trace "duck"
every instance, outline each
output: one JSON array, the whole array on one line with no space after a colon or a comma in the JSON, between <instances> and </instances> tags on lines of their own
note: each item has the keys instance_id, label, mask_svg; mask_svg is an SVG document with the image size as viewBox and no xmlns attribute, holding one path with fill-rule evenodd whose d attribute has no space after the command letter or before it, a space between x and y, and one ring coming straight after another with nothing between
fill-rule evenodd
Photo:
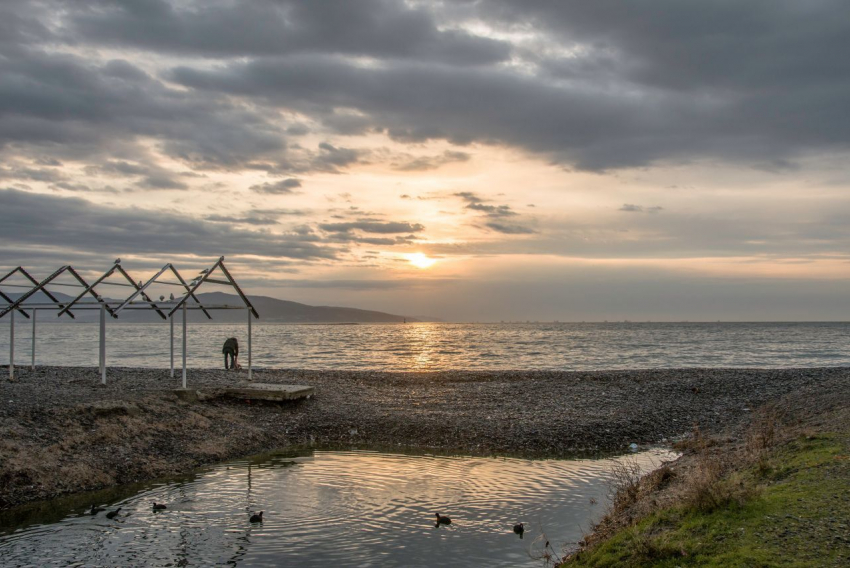
<instances>
[{"instance_id":1,"label":"duck","mask_svg":"<svg viewBox=\"0 0 850 568\"><path fill-rule=\"evenodd\" d=\"M444 516L439 513L435 513L436 519L436 524L438 525L443 524L448 525L452 523L452 521L448 516Z\"/></svg>"},{"instance_id":2,"label":"duck","mask_svg":"<svg viewBox=\"0 0 850 568\"><path fill-rule=\"evenodd\" d=\"M514 533L519 535L521 539L522 537L523 539L524 527L524 523L519 523L514 525L513 530Z\"/></svg>"},{"instance_id":3,"label":"duck","mask_svg":"<svg viewBox=\"0 0 850 568\"><path fill-rule=\"evenodd\" d=\"M262 523L263 521L263 511L261 511L257 514L253 514L250 518L250 522L253 523Z\"/></svg>"},{"instance_id":4,"label":"duck","mask_svg":"<svg viewBox=\"0 0 850 568\"><path fill-rule=\"evenodd\" d=\"M90 515L94 516L101 512L105 510L104 508L98 507L94 505L92 505L90 511Z\"/></svg>"},{"instance_id":5,"label":"duck","mask_svg":"<svg viewBox=\"0 0 850 568\"><path fill-rule=\"evenodd\" d=\"M113 511L108 512L105 516L109 519L114 519L122 509L120 506L119 508Z\"/></svg>"},{"instance_id":6,"label":"duck","mask_svg":"<svg viewBox=\"0 0 850 568\"><path fill-rule=\"evenodd\" d=\"M155 502L153 502L153 506L152 507L153 511L157 511L166 510L167 506L164 504L158 504Z\"/></svg>"}]
</instances>

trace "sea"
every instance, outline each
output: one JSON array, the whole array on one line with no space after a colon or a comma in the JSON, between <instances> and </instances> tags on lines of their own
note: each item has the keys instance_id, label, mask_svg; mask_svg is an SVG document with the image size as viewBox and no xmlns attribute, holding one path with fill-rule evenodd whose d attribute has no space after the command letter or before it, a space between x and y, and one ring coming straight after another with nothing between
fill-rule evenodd
<instances>
[{"instance_id":1,"label":"sea","mask_svg":"<svg viewBox=\"0 0 850 568\"><path fill-rule=\"evenodd\" d=\"M398 371L486 370L601 370L667 368L768 368L850 366L850 322L731 323L711 322L652 323L646 322L564 323L418 323L396 324L266 324L257 322L252 325L251 354L253 368L266 368ZM108 321L106 325L106 365L168 369L172 358L172 342L169 323L125 323ZM35 365L98 366L99 327L97 323L50 323L40 319L36 326ZM247 366L248 324L205 324L189 322L186 331L186 358L188 368L223 368L222 345L227 337L237 337L241 349L240 364ZM32 365L32 323L18 315L15 325L15 365ZM0 362L7 363L9 354L10 317L0 319ZM182 366L183 328L179 321L174 322L173 355L176 367Z\"/></svg>"}]
</instances>

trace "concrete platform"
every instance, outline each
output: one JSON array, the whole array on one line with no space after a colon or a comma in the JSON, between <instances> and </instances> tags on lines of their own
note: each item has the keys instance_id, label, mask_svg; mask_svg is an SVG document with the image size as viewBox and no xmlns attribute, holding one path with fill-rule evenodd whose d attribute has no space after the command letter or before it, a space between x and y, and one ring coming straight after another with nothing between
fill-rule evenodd
<instances>
[{"instance_id":1,"label":"concrete platform","mask_svg":"<svg viewBox=\"0 0 850 568\"><path fill-rule=\"evenodd\" d=\"M199 389L177 389L173 392L180 398L189 402L200 402L222 397L227 397L239 399L258 400L278 402L291 400L308 399L314 395L314 387L303 385L293 385L258 383L242 383L234 386Z\"/></svg>"},{"instance_id":2,"label":"concrete platform","mask_svg":"<svg viewBox=\"0 0 850 568\"><path fill-rule=\"evenodd\" d=\"M268 383L246 383L233 387L226 387L223 395L235 398L256 400L275 401L293 400L304 398L310 398L314 393L314 388L310 386L300 385L266 384Z\"/></svg>"}]
</instances>

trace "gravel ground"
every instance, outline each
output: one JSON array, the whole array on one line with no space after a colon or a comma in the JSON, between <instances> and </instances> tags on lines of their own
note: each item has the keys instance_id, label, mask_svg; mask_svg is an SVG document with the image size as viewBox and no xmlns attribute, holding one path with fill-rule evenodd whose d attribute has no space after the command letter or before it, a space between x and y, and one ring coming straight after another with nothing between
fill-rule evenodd
<instances>
[{"instance_id":1,"label":"gravel ground","mask_svg":"<svg viewBox=\"0 0 850 568\"><path fill-rule=\"evenodd\" d=\"M403 373L338 371L255 370L254 382L305 384L316 387L316 396L309 401L281 404L226 400L187 404L171 391L180 386L180 378L170 379L168 371L110 367L107 386L100 385L96 368L41 367L33 371L21 369L15 382L0 381L0 508L63 494L190 471L200 465L293 445L312 444L332 446L413 449L478 454L504 454L553 457L590 452L624 451L630 443L655 444L686 433L697 423L702 430L718 431L738 421L762 403L793 392L844 393L850 385L850 368L766 370L754 369L707 369L583 372L467 372ZM195 389L235 384L248 377L245 371L190 370L188 387Z\"/></svg>"}]
</instances>

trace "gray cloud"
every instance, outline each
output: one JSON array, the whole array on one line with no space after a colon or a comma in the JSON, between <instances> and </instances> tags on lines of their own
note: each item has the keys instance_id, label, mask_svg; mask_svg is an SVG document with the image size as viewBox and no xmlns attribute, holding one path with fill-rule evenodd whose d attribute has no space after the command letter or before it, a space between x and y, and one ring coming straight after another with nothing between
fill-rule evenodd
<instances>
[{"instance_id":1,"label":"gray cloud","mask_svg":"<svg viewBox=\"0 0 850 568\"><path fill-rule=\"evenodd\" d=\"M499 222L487 222L485 226L500 233L513 235L522 234L532 234L536 232L529 228L519 225L508 224Z\"/></svg>"},{"instance_id":2,"label":"gray cloud","mask_svg":"<svg viewBox=\"0 0 850 568\"><path fill-rule=\"evenodd\" d=\"M334 173L338 173L340 167L346 167L352 164L357 163L366 152L362 150L336 147L326 142L319 143L319 151L313 158L311 162L310 169Z\"/></svg>"},{"instance_id":3,"label":"gray cloud","mask_svg":"<svg viewBox=\"0 0 850 568\"><path fill-rule=\"evenodd\" d=\"M444 151L442 154L434 156L428 156L413 158L406 161L395 166L395 169L401 171L424 171L437 169L444 165L455 162L466 162L471 158L470 154L464 152L450 151Z\"/></svg>"},{"instance_id":4,"label":"gray cloud","mask_svg":"<svg viewBox=\"0 0 850 568\"><path fill-rule=\"evenodd\" d=\"M293 178L289 178L274 182L268 182L250 186L250 190L260 193L280 195L281 194L291 194L296 192L293 190L302 186L302 184L300 180Z\"/></svg>"},{"instance_id":5,"label":"gray cloud","mask_svg":"<svg viewBox=\"0 0 850 568\"><path fill-rule=\"evenodd\" d=\"M652 214L657 213L663 210L663 207L659 206L653 206L645 207L640 205L625 203L619 209L619 211L627 212L642 213L647 213Z\"/></svg>"},{"instance_id":6,"label":"gray cloud","mask_svg":"<svg viewBox=\"0 0 850 568\"><path fill-rule=\"evenodd\" d=\"M503 66L465 68L422 61L402 63L389 59L378 65L366 67L329 55L307 53L235 63L216 70L177 68L173 78L199 91L217 91L255 97L270 104L296 107L329 118L333 108L358 109L365 124L403 140L445 139L459 144L474 141L507 143L546 155L557 163L592 171L698 158L717 158L760 165L781 165L812 148L845 150L850 140L850 129L842 114L850 65L832 56L848 47L848 6L827 0L802 13L795 2L753 2L744 7L725 1L697 7L669 1L621 9L620 3L601 2L588 6L569 3L505 2L476 4L476 17L500 27L526 25L537 33L540 42L572 51L568 57L526 54L529 72L519 73Z\"/></svg>"},{"instance_id":7,"label":"gray cloud","mask_svg":"<svg viewBox=\"0 0 850 568\"><path fill-rule=\"evenodd\" d=\"M401 141L443 139L459 144L477 141L518 146L568 167L597 170L708 158L740 162L768 168L788 168L797 156L819 151L847 151L850 127L844 112L850 63L834 55L850 48L850 6L837 0L822 0L802 10L796 1L713 2L698 6L672 0L628 5L608 0L590 3L503 0L449 3L253 1L220 0L188 5L170 1L26 2L8 0L1 8L0 73L0 146L16 144L42 156L47 147L54 156L111 154L119 139L126 150L143 138L157 140L160 149L195 167L237 169L260 163L269 171L290 175L311 170L337 171L362 159L356 151L327 144L314 153L288 144L286 137L305 133L304 123L282 124L276 109L296 111L341 134L384 132ZM174 89L127 60L101 61L60 53L63 43L78 48L106 46L120 50L198 56L221 60L221 65L185 64L167 75L192 90ZM484 23L498 30L524 29L526 39L515 43L478 36L464 28L468 22ZM399 165L414 172L440 163L426 159ZM149 179L141 185L165 188L166 180Z\"/></svg>"},{"instance_id":8,"label":"gray cloud","mask_svg":"<svg viewBox=\"0 0 850 568\"><path fill-rule=\"evenodd\" d=\"M222 223L209 223L159 211L148 211L136 208L125 209L98 205L79 198L57 197L14 190L0 190L0 208L3 212L4 223L0 223L0 238L10 248L19 250L23 260L34 249L42 247L68 248L111 255L138 254L254 255L305 260L335 258L338 254L334 248L307 242L297 235L281 235L265 232L239 230Z\"/></svg>"},{"instance_id":9,"label":"gray cloud","mask_svg":"<svg viewBox=\"0 0 850 568\"><path fill-rule=\"evenodd\" d=\"M369 233L383 234L404 233L412 233L424 231L425 227L419 223L397 222L355 221L357 222L331 223L325 223L318 225L323 231L341 233L357 230Z\"/></svg>"},{"instance_id":10,"label":"gray cloud","mask_svg":"<svg viewBox=\"0 0 850 568\"><path fill-rule=\"evenodd\" d=\"M152 0L143 4L115 0L73 11L64 22L64 32L72 41L82 37L99 43L123 47L131 46L147 50L195 55L203 57L264 56L303 53L328 53L396 59L426 59L461 65L491 64L506 60L512 51L509 43L479 36L457 29L440 29L429 11L390 0L325 0L318 2L291 0L267 1L211 0L187 7L170 1Z\"/></svg>"},{"instance_id":11,"label":"gray cloud","mask_svg":"<svg viewBox=\"0 0 850 568\"><path fill-rule=\"evenodd\" d=\"M276 225L280 223L274 216L252 215L254 214L243 216L233 216L213 214L204 217L205 220L218 223L231 223L257 225Z\"/></svg>"},{"instance_id":12,"label":"gray cloud","mask_svg":"<svg viewBox=\"0 0 850 568\"><path fill-rule=\"evenodd\" d=\"M453 194L466 202L465 209L471 210L481 213L485 219L491 219L484 223L484 227L502 234L509 235L533 234L537 231L517 223L506 223L503 219L519 215L507 205L492 205L475 193L466 191Z\"/></svg>"},{"instance_id":13,"label":"gray cloud","mask_svg":"<svg viewBox=\"0 0 850 568\"><path fill-rule=\"evenodd\" d=\"M518 215L508 205L492 205L486 204L485 200L473 192L458 192L453 195L461 198L467 203L465 208L483 213L489 217L508 217Z\"/></svg>"}]
</instances>

